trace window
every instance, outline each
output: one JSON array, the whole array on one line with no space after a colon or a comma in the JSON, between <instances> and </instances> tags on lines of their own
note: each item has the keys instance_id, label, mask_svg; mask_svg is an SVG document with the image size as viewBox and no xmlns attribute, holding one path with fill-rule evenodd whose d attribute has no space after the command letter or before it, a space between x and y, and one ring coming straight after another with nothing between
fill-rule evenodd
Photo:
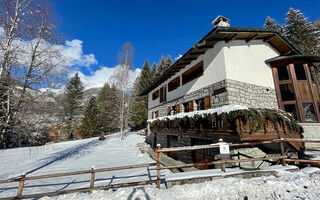
<instances>
[{"instance_id":1,"label":"window","mask_svg":"<svg viewBox=\"0 0 320 200\"><path fill-rule=\"evenodd\" d=\"M205 100L206 99L203 98L199 99L195 100L195 101L197 105L197 110L205 110Z\"/></svg>"},{"instance_id":2,"label":"window","mask_svg":"<svg viewBox=\"0 0 320 200\"><path fill-rule=\"evenodd\" d=\"M193 101L188 101L190 102L183 103L184 108L184 112L192 112L193 110Z\"/></svg>"},{"instance_id":3,"label":"window","mask_svg":"<svg viewBox=\"0 0 320 200\"><path fill-rule=\"evenodd\" d=\"M280 91L281 93L282 101L290 101L295 100L294 90L292 85L291 83L289 84L280 84Z\"/></svg>"},{"instance_id":4,"label":"window","mask_svg":"<svg viewBox=\"0 0 320 200\"><path fill-rule=\"evenodd\" d=\"M295 119L299 119L297 117L296 107L295 104L288 104L284 105L284 110L289 113L291 113L291 115L293 115Z\"/></svg>"},{"instance_id":5,"label":"window","mask_svg":"<svg viewBox=\"0 0 320 200\"><path fill-rule=\"evenodd\" d=\"M312 121L316 121L316 119L314 107L312 103L302 103L304 113L305 119L308 122Z\"/></svg>"},{"instance_id":6,"label":"window","mask_svg":"<svg viewBox=\"0 0 320 200\"><path fill-rule=\"evenodd\" d=\"M282 66L277 68L279 80L281 81L282 80L289 80L289 76L288 71L286 66Z\"/></svg>"},{"instance_id":7,"label":"window","mask_svg":"<svg viewBox=\"0 0 320 200\"><path fill-rule=\"evenodd\" d=\"M164 87L160 88L160 103L167 101L166 100L166 86L162 86Z\"/></svg>"},{"instance_id":8,"label":"window","mask_svg":"<svg viewBox=\"0 0 320 200\"><path fill-rule=\"evenodd\" d=\"M168 90L169 92L174 90L180 86L180 76L177 77L169 82L168 86Z\"/></svg>"},{"instance_id":9,"label":"window","mask_svg":"<svg viewBox=\"0 0 320 200\"><path fill-rule=\"evenodd\" d=\"M307 79L304 68L303 64L294 64L295 71L297 79L298 80L307 80Z\"/></svg>"},{"instance_id":10,"label":"window","mask_svg":"<svg viewBox=\"0 0 320 200\"><path fill-rule=\"evenodd\" d=\"M168 113L168 115L174 115L178 113L180 113L180 105L179 104L171 107L168 107L167 111Z\"/></svg>"},{"instance_id":11,"label":"window","mask_svg":"<svg viewBox=\"0 0 320 200\"><path fill-rule=\"evenodd\" d=\"M157 118L159 117L159 111L155 111L154 113L154 117Z\"/></svg>"},{"instance_id":12,"label":"window","mask_svg":"<svg viewBox=\"0 0 320 200\"><path fill-rule=\"evenodd\" d=\"M152 100L154 100L158 98L159 96L159 90L156 90L152 95Z\"/></svg>"},{"instance_id":13,"label":"window","mask_svg":"<svg viewBox=\"0 0 320 200\"><path fill-rule=\"evenodd\" d=\"M183 85L203 75L203 61L200 62L182 74L182 83Z\"/></svg>"},{"instance_id":14,"label":"window","mask_svg":"<svg viewBox=\"0 0 320 200\"><path fill-rule=\"evenodd\" d=\"M311 68L308 68L310 73L312 82L315 82L315 72L313 66L309 67Z\"/></svg>"},{"instance_id":15,"label":"window","mask_svg":"<svg viewBox=\"0 0 320 200\"><path fill-rule=\"evenodd\" d=\"M213 95L218 95L223 93L226 92L226 88L224 87L219 89L214 90Z\"/></svg>"}]
</instances>

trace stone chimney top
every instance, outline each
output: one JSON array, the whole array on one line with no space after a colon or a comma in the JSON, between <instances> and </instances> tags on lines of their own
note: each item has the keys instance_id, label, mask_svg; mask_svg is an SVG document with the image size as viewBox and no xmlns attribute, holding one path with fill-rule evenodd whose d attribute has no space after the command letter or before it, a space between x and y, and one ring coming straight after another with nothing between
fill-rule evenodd
<instances>
[{"instance_id":1,"label":"stone chimney top","mask_svg":"<svg viewBox=\"0 0 320 200\"><path fill-rule=\"evenodd\" d=\"M228 23L229 21L229 19L223 16L220 15L214 19L212 23L214 26L217 26L230 27L230 24Z\"/></svg>"}]
</instances>

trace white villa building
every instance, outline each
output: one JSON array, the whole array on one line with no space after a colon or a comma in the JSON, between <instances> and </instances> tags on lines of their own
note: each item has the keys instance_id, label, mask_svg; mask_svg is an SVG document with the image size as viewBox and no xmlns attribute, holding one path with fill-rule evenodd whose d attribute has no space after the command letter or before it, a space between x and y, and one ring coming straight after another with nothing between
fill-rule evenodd
<instances>
[{"instance_id":1,"label":"white villa building","mask_svg":"<svg viewBox=\"0 0 320 200\"><path fill-rule=\"evenodd\" d=\"M320 57L306 55L296 46L278 32L261 28L230 27L228 19L219 15L212 23L215 27L192 47L140 95L148 95L148 118L153 119L178 113L215 108L225 105L241 105L253 108L263 108L280 109L292 113L305 129L305 134L313 134L315 130L319 130L320 115L319 111L320 105L319 92L316 79L315 68L320 61ZM170 135L164 137L158 134L154 140L170 147ZM186 136L179 135L175 139L180 145ZM314 135L305 135L305 137L314 137Z\"/></svg>"}]
</instances>

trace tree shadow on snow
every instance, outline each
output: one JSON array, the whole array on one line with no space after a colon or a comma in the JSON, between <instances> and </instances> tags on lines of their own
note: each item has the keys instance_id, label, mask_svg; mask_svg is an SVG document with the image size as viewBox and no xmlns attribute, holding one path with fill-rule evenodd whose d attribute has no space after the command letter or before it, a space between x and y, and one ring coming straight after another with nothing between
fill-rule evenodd
<instances>
[{"instance_id":1,"label":"tree shadow on snow","mask_svg":"<svg viewBox=\"0 0 320 200\"><path fill-rule=\"evenodd\" d=\"M26 171L26 175L30 174L41 169L50 165L56 162L64 160L68 158L70 158L80 153L81 152L91 148L92 147L96 147L97 144L101 142L98 140L94 140L87 143L77 145L71 148L62 150L56 153L52 156L50 156L41 160L46 162L42 165L38 167L27 172Z\"/></svg>"},{"instance_id":2,"label":"tree shadow on snow","mask_svg":"<svg viewBox=\"0 0 320 200\"><path fill-rule=\"evenodd\" d=\"M128 197L127 200L138 200L142 200L138 197L137 197L134 199L133 199L133 195L138 191L140 190L141 191L144 193L146 200L150 200L150 197L146 192L144 187L137 187L139 188L134 188L133 190Z\"/></svg>"}]
</instances>

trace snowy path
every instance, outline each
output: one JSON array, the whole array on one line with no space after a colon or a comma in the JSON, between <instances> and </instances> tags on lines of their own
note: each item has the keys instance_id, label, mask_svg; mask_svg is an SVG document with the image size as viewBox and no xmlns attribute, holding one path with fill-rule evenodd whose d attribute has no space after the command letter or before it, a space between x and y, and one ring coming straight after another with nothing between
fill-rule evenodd
<instances>
[{"instance_id":1,"label":"snowy path","mask_svg":"<svg viewBox=\"0 0 320 200\"><path fill-rule=\"evenodd\" d=\"M137 143L143 142L144 138L134 133L129 133L124 141L120 141L118 134L107 136L105 141L100 141L96 138L52 144L39 147L30 147L4 150L0 150L0 180L16 177L24 173L30 176L74 171L87 170L93 165L98 168L114 167L137 164L151 163L156 162L150 158L148 154L142 154L137 147ZM52 179L46 179L31 181L26 181L23 194L46 192L50 192L73 189L83 187L89 187L90 174L84 175L80 175L61 177ZM156 178L156 171L154 167L142 168L126 170L114 171L96 174L95 186L105 185L154 179ZM17 187L18 183L0 184L0 197L12 196L16 196ZM163 171L162 174L171 173L168 171Z\"/></svg>"},{"instance_id":2,"label":"snowy path","mask_svg":"<svg viewBox=\"0 0 320 200\"><path fill-rule=\"evenodd\" d=\"M121 188L116 191L109 190L95 191L91 194L85 193L78 193L63 195L56 197L45 197L40 200L51 200L55 199L60 200L102 200L106 199L111 200L176 200L195 200L232 199L250 199L248 200L256 199L263 200L267 199L271 200L275 199L280 200L310 199L315 200L320 199L320 169L308 167L299 172L291 172L285 171L279 172L277 177L272 176L252 178L250 179L228 178L215 180L213 181L195 184L181 185L177 185L169 189L156 189L158 188L148 186L132 188Z\"/></svg>"}]
</instances>

